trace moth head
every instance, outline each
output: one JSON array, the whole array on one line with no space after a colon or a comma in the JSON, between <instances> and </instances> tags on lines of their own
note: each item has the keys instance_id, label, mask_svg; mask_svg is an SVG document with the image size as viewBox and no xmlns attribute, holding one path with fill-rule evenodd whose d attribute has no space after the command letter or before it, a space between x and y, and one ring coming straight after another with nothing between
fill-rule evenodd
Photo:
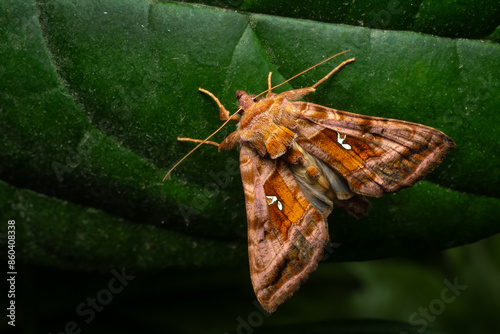
<instances>
[{"instance_id":1,"label":"moth head","mask_svg":"<svg viewBox=\"0 0 500 334\"><path fill-rule=\"evenodd\" d=\"M255 102L251 96L245 92L241 90L237 90L236 93L236 99L237 97L239 107L244 111L251 107Z\"/></svg>"}]
</instances>

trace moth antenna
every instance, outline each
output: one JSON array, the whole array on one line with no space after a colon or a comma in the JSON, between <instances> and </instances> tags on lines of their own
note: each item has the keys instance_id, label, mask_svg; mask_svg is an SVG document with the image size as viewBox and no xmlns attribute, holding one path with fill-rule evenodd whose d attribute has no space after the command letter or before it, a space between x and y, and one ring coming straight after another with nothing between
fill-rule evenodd
<instances>
[{"instance_id":1,"label":"moth antenna","mask_svg":"<svg viewBox=\"0 0 500 334\"><path fill-rule=\"evenodd\" d=\"M338 56L344 53L350 52L350 50L346 50L329 57L326 59L320 62L301 72L295 75L281 83L273 87L269 88L265 91L257 95L256 97L258 97L267 92L269 92L274 89L294 79L299 76L300 76L316 67L321 65ZM344 62L331 72L328 75L328 77L341 67L345 65L347 63L354 61L354 57ZM322 82L325 80L321 81Z\"/></svg>"},{"instance_id":2,"label":"moth antenna","mask_svg":"<svg viewBox=\"0 0 500 334\"><path fill-rule=\"evenodd\" d=\"M203 140L188 140L190 141L199 142L199 144L197 145L189 152L182 158L169 170L165 176L162 181L166 181L165 180L176 167L181 163L190 155L202 145L205 144L212 144L210 143L217 144L214 146L218 146L219 144L212 142L208 141L208 138L209 139L221 130L225 125L231 121L232 117L238 113L241 109L240 107L236 112L231 115L220 127L205 139ZM181 138L184 139L186 138ZM185 141L187 140L182 140Z\"/></svg>"}]
</instances>

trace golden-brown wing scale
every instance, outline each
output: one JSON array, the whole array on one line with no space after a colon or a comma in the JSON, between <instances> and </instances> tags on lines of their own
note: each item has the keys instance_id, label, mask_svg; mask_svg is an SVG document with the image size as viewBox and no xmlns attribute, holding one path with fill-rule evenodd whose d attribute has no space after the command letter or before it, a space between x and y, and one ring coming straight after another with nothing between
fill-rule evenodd
<instances>
[{"instance_id":1,"label":"golden-brown wing scale","mask_svg":"<svg viewBox=\"0 0 500 334\"><path fill-rule=\"evenodd\" d=\"M308 278L310 273L314 271L323 255L324 248L329 239L328 234L325 214L311 205L302 192L286 162L282 159L274 159L263 158L247 146L243 144L240 154L240 167L245 194L248 224L248 243L251 279L257 298L267 312L274 312L276 308L293 294Z\"/></svg>"},{"instance_id":2,"label":"golden-brown wing scale","mask_svg":"<svg viewBox=\"0 0 500 334\"><path fill-rule=\"evenodd\" d=\"M337 171L345 178L354 192L361 195L378 197L385 193L392 193L411 186L416 182L424 177L436 167L455 145L452 139L440 131L423 125L391 119L365 116L337 110L305 102L291 102L299 117L298 124L296 130L299 136L296 142L307 151L320 159Z\"/></svg>"}]
</instances>

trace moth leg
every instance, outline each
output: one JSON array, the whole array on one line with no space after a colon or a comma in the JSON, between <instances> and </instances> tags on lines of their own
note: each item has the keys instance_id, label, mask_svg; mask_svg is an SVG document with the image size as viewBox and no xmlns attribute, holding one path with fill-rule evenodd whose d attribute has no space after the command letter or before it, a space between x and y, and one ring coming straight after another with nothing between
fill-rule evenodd
<instances>
[{"instance_id":1,"label":"moth leg","mask_svg":"<svg viewBox=\"0 0 500 334\"><path fill-rule=\"evenodd\" d=\"M240 139L241 139L239 131L235 131L229 135L222 141L218 147L218 151L227 150L233 148Z\"/></svg>"},{"instance_id":2,"label":"moth leg","mask_svg":"<svg viewBox=\"0 0 500 334\"><path fill-rule=\"evenodd\" d=\"M356 59L352 58L343 62L335 68L323 78L310 87L303 88L287 91L279 94L280 97L284 97L286 99L290 101L297 100L315 91L317 86L318 86L325 81L336 72L344 66L349 63L354 61Z\"/></svg>"},{"instance_id":3,"label":"moth leg","mask_svg":"<svg viewBox=\"0 0 500 334\"><path fill-rule=\"evenodd\" d=\"M297 100L315 91L315 88L311 87L307 87L305 88L301 88L284 92L277 95L280 97L282 97L289 101L292 101Z\"/></svg>"},{"instance_id":4,"label":"moth leg","mask_svg":"<svg viewBox=\"0 0 500 334\"><path fill-rule=\"evenodd\" d=\"M288 91L278 94L279 96L291 101L299 99L306 95L315 91L315 90L308 87L309 88L302 88ZM268 88L266 96L266 98L273 97L271 96L277 95L271 91L272 87L271 81L272 73L273 72L269 72L268 79Z\"/></svg>"},{"instance_id":5,"label":"moth leg","mask_svg":"<svg viewBox=\"0 0 500 334\"><path fill-rule=\"evenodd\" d=\"M272 86L271 82L272 72L269 72L268 79L268 88L267 92L266 97L267 98L271 97L274 93L272 91Z\"/></svg>"},{"instance_id":6,"label":"moth leg","mask_svg":"<svg viewBox=\"0 0 500 334\"><path fill-rule=\"evenodd\" d=\"M219 116L220 120L225 121L229 119L230 115L229 113L216 96L207 90L200 88L198 90L208 95L215 101L219 108ZM231 121L238 121L241 115L237 114L231 117Z\"/></svg>"},{"instance_id":7,"label":"moth leg","mask_svg":"<svg viewBox=\"0 0 500 334\"><path fill-rule=\"evenodd\" d=\"M315 88L325 81L332 75L336 72L341 68L347 64L352 62L356 60L355 59L354 57L343 62L335 68L323 78L314 84L311 88Z\"/></svg>"}]
</instances>

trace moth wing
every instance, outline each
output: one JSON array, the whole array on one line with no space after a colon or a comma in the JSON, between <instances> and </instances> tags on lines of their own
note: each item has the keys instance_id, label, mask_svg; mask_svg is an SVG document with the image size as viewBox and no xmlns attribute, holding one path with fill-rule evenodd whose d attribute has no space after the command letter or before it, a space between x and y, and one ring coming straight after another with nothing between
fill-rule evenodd
<instances>
[{"instance_id":1,"label":"moth wing","mask_svg":"<svg viewBox=\"0 0 500 334\"><path fill-rule=\"evenodd\" d=\"M398 120L360 115L333 109L305 102L292 102L293 108L298 114L298 125L296 131L299 135L297 142L300 146L329 165L342 174L354 192L361 195L378 197L385 193L397 192L403 188L412 186L418 180L422 179L436 167L455 145L452 139L438 130L419 124Z\"/></svg>"},{"instance_id":2,"label":"moth wing","mask_svg":"<svg viewBox=\"0 0 500 334\"><path fill-rule=\"evenodd\" d=\"M312 206L303 194L286 162L281 159L264 159L243 143L240 153L240 168L245 194L248 225L248 246L251 278L255 293L259 301L266 311L271 313L305 283L310 275L317 267L329 238L326 221L326 215Z\"/></svg>"}]
</instances>

